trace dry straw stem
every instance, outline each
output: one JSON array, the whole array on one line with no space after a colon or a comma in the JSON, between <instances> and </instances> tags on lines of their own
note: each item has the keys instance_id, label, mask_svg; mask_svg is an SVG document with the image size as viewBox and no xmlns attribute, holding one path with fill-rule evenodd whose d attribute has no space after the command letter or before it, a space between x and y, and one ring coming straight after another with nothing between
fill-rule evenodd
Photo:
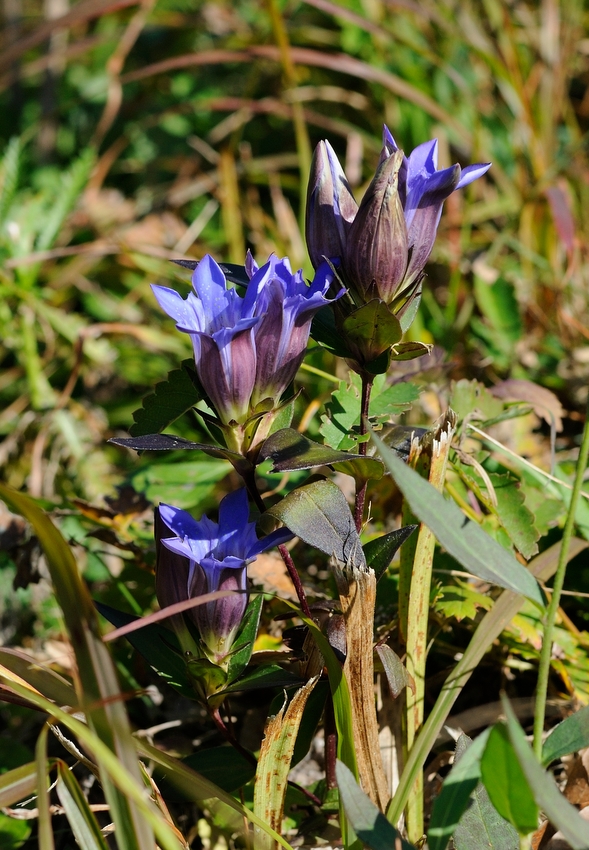
<instances>
[{"instance_id":1,"label":"dry straw stem","mask_svg":"<svg viewBox=\"0 0 589 850\"><path fill-rule=\"evenodd\" d=\"M287 707L285 703L277 714L269 717L266 723L264 739L262 743L256 773L254 792L254 813L277 833L281 833L287 782L298 731L306 703L320 676L315 676L297 691ZM254 825L254 838L256 850L275 850L277 845L272 836L258 827Z\"/></svg>"},{"instance_id":2,"label":"dry straw stem","mask_svg":"<svg viewBox=\"0 0 589 850\"><path fill-rule=\"evenodd\" d=\"M353 735L359 776L362 787L375 804L384 812L390 797L389 790L380 752L379 731L374 690L373 631L376 594L376 577L374 571L368 568L363 569L337 561L332 567L336 581L346 628L346 657L344 672L350 692Z\"/></svg>"},{"instance_id":3,"label":"dry straw stem","mask_svg":"<svg viewBox=\"0 0 589 850\"><path fill-rule=\"evenodd\" d=\"M427 633L433 560L435 545L435 536L428 527L422 524L418 536L411 570L406 623L406 670L415 682L415 689L406 691L407 709L407 751L410 752L424 719L425 672L427 649ZM427 434L420 440L413 440L409 462L414 466L420 466L428 480L440 493L443 489L449 451L457 421L455 412L449 408L441 418L435 430ZM423 776L419 774L408 802L406 817L410 841L417 842L423 836Z\"/></svg>"}]
</instances>

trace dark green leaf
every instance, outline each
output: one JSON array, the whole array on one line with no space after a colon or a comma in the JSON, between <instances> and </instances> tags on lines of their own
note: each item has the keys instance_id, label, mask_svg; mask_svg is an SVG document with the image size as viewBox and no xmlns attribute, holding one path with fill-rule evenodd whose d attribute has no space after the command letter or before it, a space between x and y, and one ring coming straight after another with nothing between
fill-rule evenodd
<instances>
[{"instance_id":1,"label":"dark green leaf","mask_svg":"<svg viewBox=\"0 0 589 850\"><path fill-rule=\"evenodd\" d=\"M543 606L543 595L537 582L527 569L516 560L514 556L488 535L475 523L468 519L454 503L445 499L433 486L405 464L373 434L374 439L382 458L405 497L415 515L430 528L441 545L469 572L486 581L522 594L538 604Z\"/></svg>"},{"instance_id":2,"label":"dark green leaf","mask_svg":"<svg viewBox=\"0 0 589 850\"><path fill-rule=\"evenodd\" d=\"M333 311L331 307L323 307L314 317L311 328L311 337L334 354L340 357L348 358L352 357L351 353L346 349L344 340L341 333L336 326Z\"/></svg>"},{"instance_id":3,"label":"dark green leaf","mask_svg":"<svg viewBox=\"0 0 589 850\"><path fill-rule=\"evenodd\" d=\"M129 642L146 660L155 671L169 684L182 695L191 699L195 699L195 693L192 687L175 633L160 624L156 623L144 627L130 633L125 637ZM117 628L141 618L117 610L97 601L96 607L100 614Z\"/></svg>"},{"instance_id":4,"label":"dark green leaf","mask_svg":"<svg viewBox=\"0 0 589 850\"><path fill-rule=\"evenodd\" d=\"M217 747L199 750L183 759L183 763L228 793L233 793L254 778L256 769L241 753L230 746Z\"/></svg>"},{"instance_id":5,"label":"dark green leaf","mask_svg":"<svg viewBox=\"0 0 589 850\"><path fill-rule=\"evenodd\" d=\"M454 766L446 778L439 794L435 799L428 834L428 845L431 850L445 850L449 840L467 807L472 793L478 784L481 776L481 758L486 747L489 735L488 729L465 749L457 746ZM458 741L463 743L466 736L462 736Z\"/></svg>"},{"instance_id":6,"label":"dark green leaf","mask_svg":"<svg viewBox=\"0 0 589 850\"><path fill-rule=\"evenodd\" d=\"M284 669L278 665L266 665L255 669L239 680L234 682L229 686L216 694L216 695L245 691L279 687L284 688L303 685L304 681L300 677Z\"/></svg>"},{"instance_id":7,"label":"dark green leaf","mask_svg":"<svg viewBox=\"0 0 589 850\"><path fill-rule=\"evenodd\" d=\"M336 775L341 799L348 819L357 836L372 850L414 850L413 846L401 838L398 832L357 784L352 773L339 759L336 764Z\"/></svg>"},{"instance_id":8,"label":"dark green leaf","mask_svg":"<svg viewBox=\"0 0 589 850\"><path fill-rule=\"evenodd\" d=\"M134 437L159 433L203 398L203 394L195 385L196 378L193 360L186 360L181 363L181 368L170 372L166 380L159 383L155 386L154 392L143 399L142 407L133 413L134 423L129 430Z\"/></svg>"},{"instance_id":9,"label":"dark green leaf","mask_svg":"<svg viewBox=\"0 0 589 850\"><path fill-rule=\"evenodd\" d=\"M377 580L383 575L400 547L410 536L418 526L416 525L409 525L391 532L368 542L364 544L363 549L366 560L368 566L372 568L375 572Z\"/></svg>"},{"instance_id":10,"label":"dark green leaf","mask_svg":"<svg viewBox=\"0 0 589 850\"><path fill-rule=\"evenodd\" d=\"M509 822L502 818L492 804L483 785L479 782L471 797L470 804L462 816L452 836L454 847L458 850L518 850L520 843L519 835ZM457 743L456 752L456 759L460 758L459 753L465 751L468 740L467 736L461 735Z\"/></svg>"},{"instance_id":11,"label":"dark green leaf","mask_svg":"<svg viewBox=\"0 0 589 850\"><path fill-rule=\"evenodd\" d=\"M299 728L291 762L291 768L297 764L306 756L310 749L322 716L329 690L329 685L328 681L322 679L317 684L310 695L305 706L303 714Z\"/></svg>"},{"instance_id":12,"label":"dark green leaf","mask_svg":"<svg viewBox=\"0 0 589 850\"><path fill-rule=\"evenodd\" d=\"M542 763L546 766L564 755L578 751L589 746L589 706L585 706L568 717L554 728L544 742L542 753Z\"/></svg>"},{"instance_id":13,"label":"dark green leaf","mask_svg":"<svg viewBox=\"0 0 589 850\"><path fill-rule=\"evenodd\" d=\"M526 740L525 735L508 700L503 697L502 702L507 718L507 727L511 743L537 803L548 819L562 834L573 850L586 850L589 845L589 824L579 815L578 810L573 807L559 790L551 776L543 770Z\"/></svg>"},{"instance_id":14,"label":"dark green leaf","mask_svg":"<svg viewBox=\"0 0 589 850\"><path fill-rule=\"evenodd\" d=\"M538 807L532 790L515 751L506 726L499 723L491 729L486 747L480 763L481 777L490 799L499 814L511 823L522 836L538 829Z\"/></svg>"},{"instance_id":15,"label":"dark green leaf","mask_svg":"<svg viewBox=\"0 0 589 850\"><path fill-rule=\"evenodd\" d=\"M276 505L270 508L266 513L277 519L305 542L329 555L333 555L344 564L351 563L360 568L366 567L365 559L348 503L339 487L327 480L316 481L294 490Z\"/></svg>"},{"instance_id":16,"label":"dark green leaf","mask_svg":"<svg viewBox=\"0 0 589 850\"><path fill-rule=\"evenodd\" d=\"M363 480L382 477L383 467L380 461L357 454L337 450L313 441L292 428L285 428L271 435L264 443L259 455L261 460L270 458L273 463L272 472L281 472L311 468L316 466L329 465L340 471L345 472Z\"/></svg>"},{"instance_id":17,"label":"dark green leaf","mask_svg":"<svg viewBox=\"0 0 589 850\"><path fill-rule=\"evenodd\" d=\"M227 670L228 683L232 682L241 675L249 663L257 633L264 599L263 594L255 594L249 603L238 634L234 643L234 647L242 647L231 654Z\"/></svg>"}]
</instances>

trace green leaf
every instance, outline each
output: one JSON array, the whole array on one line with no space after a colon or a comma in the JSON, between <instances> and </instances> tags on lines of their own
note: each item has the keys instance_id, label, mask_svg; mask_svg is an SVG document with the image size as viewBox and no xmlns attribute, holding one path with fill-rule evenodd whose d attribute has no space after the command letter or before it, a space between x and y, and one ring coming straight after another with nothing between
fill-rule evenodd
<instances>
[{"instance_id":1,"label":"green leaf","mask_svg":"<svg viewBox=\"0 0 589 850\"><path fill-rule=\"evenodd\" d=\"M146 660L151 667L170 685L181 694L190 699L195 699L195 692L191 685L185 662L182 657L179 643L174 632L159 623L155 623L141 628L124 636L129 642ZM95 602L96 608L111 624L118 628L141 619L141 618L120 611L100 602Z\"/></svg>"},{"instance_id":2,"label":"green leaf","mask_svg":"<svg viewBox=\"0 0 589 850\"><path fill-rule=\"evenodd\" d=\"M19 676L46 696L60 705L67 705L75 708L78 704L77 695L73 687L61 676L49 668L41 666L37 660L21 650L5 648L0 648L0 663L12 672Z\"/></svg>"},{"instance_id":3,"label":"green leaf","mask_svg":"<svg viewBox=\"0 0 589 850\"><path fill-rule=\"evenodd\" d=\"M589 746L589 706L585 706L565 719L554 728L545 740L542 751L542 763L546 766L564 755L578 751Z\"/></svg>"},{"instance_id":4,"label":"green leaf","mask_svg":"<svg viewBox=\"0 0 589 850\"><path fill-rule=\"evenodd\" d=\"M541 767L525 737L525 735L507 698L503 697L502 701L507 720L507 727L511 743L534 796L536 802L548 819L562 834L573 850L585 850L589 845L589 824L579 814L577 809L571 805L559 790L551 776Z\"/></svg>"},{"instance_id":5,"label":"green leaf","mask_svg":"<svg viewBox=\"0 0 589 850\"><path fill-rule=\"evenodd\" d=\"M527 560L539 552L537 542L540 537L540 532L536 529L533 514L525 504L525 494L521 491L519 481L511 476L491 473L490 477L497 499L497 514L501 523L516 547Z\"/></svg>"},{"instance_id":6,"label":"green leaf","mask_svg":"<svg viewBox=\"0 0 589 850\"><path fill-rule=\"evenodd\" d=\"M399 321L386 304L379 299L374 299L352 312L342 323L342 332L346 339L363 351L368 349L373 355L373 359L401 340L403 332Z\"/></svg>"},{"instance_id":7,"label":"green leaf","mask_svg":"<svg viewBox=\"0 0 589 850\"><path fill-rule=\"evenodd\" d=\"M5 850L17 850L23 845L30 835L32 828L29 821L23 820L18 820L0 812L0 846Z\"/></svg>"},{"instance_id":8,"label":"green leaf","mask_svg":"<svg viewBox=\"0 0 589 850\"><path fill-rule=\"evenodd\" d=\"M449 405L456 413L460 422L477 410L480 415L476 417L484 421L500 416L503 411L504 405L502 401L493 397L483 384L475 380L462 379L452 383Z\"/></svg>"},{"instance_id":9,"label":"green leaf","mask_svg":"<svg viewBox=\"0 0 589 850\"><path fill-rule=\"evenodd\" d=\"M306 703L299 729L293 753L291 764L291 769L297 764L306 756L310 749L322 717L329 689L329 684L327 680L321 679L316 685Z\"/></svg>"},{"instance_id":10,"label":"green leaf","mask_svg":"<svg viewBox=\"0 0 589 850\"><path fill-rule=\"evenodd\" d=\"M382 665L393 700L398 697L405 687L410 687L415 693L415 683L413 678L408 672L406 667L396 653L386 644L379 644L374 648Z\"/></svg>"},{"instance_id":11,"label":"green leaf","mask_svg":"<svg viewBox=\"0 0 589 850\"><path fill-rule=\"evenodd\" d=\"M431 353L433 346L432 344L423 343L415 341L410 341L406 342L401 342L393 346L391 359L394 361L406 361L418 358Z\"/></svg>"},{"instance_id":12,"label":"green leaf","mask_svg":"<svg viewBox=\"0 0 589 850\"><path fill-rule=\"evenodd\" d=\"M349 506L341 490L330 481L322 480L308 484L293 491L277 504L266 511L267 514L277 519L308 544L329 555L333 555L344 564L351 563L360 568L366 568L365 559Z\"/></svg>"},{"instance_id":13,"label":"green leaf","mask_svg":"<svg viewBox=\"0 0 589 850\"><path fill-rule=\"evenodd\" d=\"M159 433L204 397L195 384L194 362L190 360L184 360L179 369L169 372L166 380L155 385L154 392L143 399L142 407L133 413L134 423L129 430L134 437Z\"/></svg>"},{"instance_id":14,"label":"green leaf","mask_svg":"<svg viewBox=\"0 0 589 850\"><path fill-rule=\"evenodd\" d=\"M543 606L543 595L535 578L505 549L488 535L475 523L468 519L454 503L445 499L432 485L404 463L373 434L373 439L384 461L415 515L430 528L441 545L469 572L486 581L522 594L538 604Z\"/></svg>"},{"instance_id":15,"label":"green leaf","mask_svg":"<svg viewBox=\"0 0 589 850\"><path fill-rule=\"evenodd\" d=\"M331 307L323 307L315 316L312 323L310 337L329 350L336 356L347 358L352 357L352 355L345 346L345 341L342 337L341 332L337 329L333 311Z\"/></svg>"},{"instance_id":16,"label":"green leaf","mask_svg":"<svg viewBox=\"0 0 589 850\"><path fill-rule=\"evenodd\" d=\"M366 560L368 566L372 568L375 572L378 581L383 575L400 547L411 535L417 529L418 525L409 525L388 533L370 541L363 545L363 549Z\"/></svg>"},{"instance_id":17,"label":"green leaf","mask_svg":"<svg viewBox=\"0 0 589 850\"><path fill-rule=\"evenodd\" d=\"M491 729L488 740L480 765L482 780L492 803L502 817L509 821L521 835L525 835L537 829L539 812L534 795L513 746L506 725L498 724Z\"/></svg>"},{"instance_id":18,"label":"green leaf","mask_svg":"<svg viewBox=\"0 0 589 850\"><path fill-rule=\"evenodd\" d=\"M361 408L361 382L359 376L351 373L349 383L342 381L337 391L332 394L331 399L325 406L326 413L321 418L320 432L328 445L335 449L345 450L356 446L356 441L350 436L353 426L359 424Z\"/></svg>"},{"instance_id":19,"label":"green leaf","mask_svg":"<svg viewBox=\"0 0 589 850\"><path fill-rule=\"evenodd\" d=\"M227 670L227 679L230 684L241 675L247 666L252 656L254 644L257 634L264 599L263 594L256 594L251 598L242 621L240 628L233 645L235 647L242 647L232 651Z\"/></svg>"},{"instance_id":20,"label":"green leaf","mask_svg":"<svg viewBox=\"0 0 589 850\"><path fill-rule=\"evenodd\" d=\"M255 765L250 763L241 753L230 746L221 746L212 748L202 749L184 758L183 763L220 788L229 793L233 793L253 779L256 771Z\"/></svg>"},{"instance_id":21,"label":"green leaf","mask_svg":"<svg viewBox=\"0 0 589 850\"><path fill-rule=\"evenodd\" d=\"M60 190L44 220L44 225L36 241L35 247L37 251L43 251L52 247L60 231L65 218L74 207L85 186L96 158L95 150L88 148L71 165L68 171L63 174L60 183Z\"/></svg>"},{"instance_id":22,"label":"green leaf","mask_svg":"<svg viewBox=\"0 0 589 850\"><path fill-rule=\"evenodd\" d=\"M463 619L475 619L479 607L489 610L493 604L492 599L477 591L471 586L465 583L455 585L443 586L440 590L441 597L435 600L435 610L440 612L447 618L453 617L459 622Z\"/></svg>"},{"instance_id":23,"label":"green leaf","mask_svg":"<svg viewBox=\"0 0 589 850\"><path fill-rule=\"evenodd\" d=\"M398 415L410 409L412 402L419 398L420 391L418 386L409 382L401 382L390 386L384 385L381 392L373 393L371 397L369 411L371 416L378 416L385 415L389 417Z\"/></svg>"},{"instance_id":24,"label":"green leaf","mask_svg":"<svg viewBox=\"0 0 589 850\"><path fill-rule=\"evenodd\" d=\"M286 428L271 435L264 443L259 454L260 460L271 459L273 464L271 472L281 472L311 468L317 466L328 465L339 471L349 474L364 481L370 478L377 479L382 478L383 466L379 460L353 453L336 450L311 440L294 429Z\"/></svg>"},{"instance_id":25,"label":"green leaf","mask_svg":"<svg viewBox=\"0 0 589 850\"><path fill-rule=\"evenodd\" d=\"M21 145L19 137L12 137L7 146L3 158L0 173L0 225L3 224L7 213L12 203L18 184Z\"/></svg>"},{"instance_id":26,"label":"green leaf","mask_svg":"<svg viewBox=\"0 0 589 850\"><path fill-rule=\"evenodd\" d=\"M222 690L217 692L214 696L219 696L223 694L277 687L285 688L303 685L305 681L295 674L282 668L278 665L264 665L252 671Z\"/></svg>"},{"instance_id":27,"label":"green leaf","mask_svg":"<svg viewBox=\"0 0 589 850\"><path fill-rule=\"evenodd\" d=\"M58 779L56 785L57 795L63 808L77 843L82 850L108 850L107 844L101 832L100 828L76 779L63 762L58 762Z\"/></svg>"},{"instance_id":28,"label":"green leaf","mask_svg":"<svg viewBox=\"0 0 589 850\"><path fill-rule=\"evenodd\" d=\"M490 731L488 729L466 748L464 747L466 736L462 735L456 748L455 763L443 784L441 791L435 799L428 832L428 842L429 850L445 850L449 840L468 806L472 794L479 782L481 774L481 759L487 743Z\"/></svg>"},{"instance_id":29,"label":"green leaf","mask_svg":"<svg viewBox=\"0 0 589 850\"><path fill-rule=\"evenodd\" d=\"M414 850L413 845L402 839L398 831L388 822L386 818L358 785L352 773L339 759L336 763L336 775L340 796L348 819L357 836L372 850Z\"/></svg>"},{"instance_id":30,"label":"green leaf","mask_svg":"<svg viewBox=\"0 0 589 850\"><path fill-rule=\"evenodd\" d=\"M452 837L455 850L518 850L520 846L520 840L517 832L508 821L501 817L491 802L484 786L479 782L471 797L470 804L464 813L455 829ZM468 737L462 734L457 742L456 757L459 758L459 750L464 751Z\"/></svg>"}]
</instances>

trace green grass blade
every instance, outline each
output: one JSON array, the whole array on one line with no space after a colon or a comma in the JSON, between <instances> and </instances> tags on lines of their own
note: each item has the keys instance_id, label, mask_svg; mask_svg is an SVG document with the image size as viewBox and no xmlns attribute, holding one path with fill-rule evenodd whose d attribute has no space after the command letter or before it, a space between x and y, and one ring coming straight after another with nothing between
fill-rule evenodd
<instances>
[{"instance_id":1,"label":"green grass blade","mask_svg":"<svg viewBox=\"0 0 589 850\"><path fill-rule=\"evenodd\" d=\"M48 776L47 741L48 727L45 723L37 740L35 756L37 787L38 831L38 850L55 850L50 810L48 783Z\"/></svg>"},{"instance_id":2,"label":"green grass blade","mask_svg":"<svg viewBox=\"0 0 589 850\"><path fill-rule=\"evenodd\" d=\"M19 801L33 793L37 786L37 771L35 762L31 762L0 775L0 808L10 807Z\"/></svg>"},{"instance_id":3,"label":"green grass blade","mask_svg":"<svg viewBox=\"0 0 589 850\"><path fill-rule=\"evenodd\" d=\"M108 850L106 842L101 832L100 828L76 779L64 763L60 761L57 766L58 778L56 789L58 797L67 817L69 823L78 844L82 850Z\"/></svg>"}]
</instances>

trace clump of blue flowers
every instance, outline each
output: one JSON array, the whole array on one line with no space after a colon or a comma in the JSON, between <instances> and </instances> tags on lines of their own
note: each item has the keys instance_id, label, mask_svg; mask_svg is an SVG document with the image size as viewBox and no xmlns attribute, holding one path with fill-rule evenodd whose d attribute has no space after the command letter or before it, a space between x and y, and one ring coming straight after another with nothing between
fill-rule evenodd
<instances>
[{"instance_id":1,"label":"clump of blue flowers","mask_svg":"<svg viewBox=\"0 0 589 850\"><path fill-rule=\"evenodd\" d=\"M262 552L287 541L293 536L287 529L281 528L260 539L256 535L255 522L250 522L247 494L244 487L227 495L220 503L218 523L211 520L204 514L199 521L183 510L166 504L159 505L159 517L172 536L161 536L158 542L180 559L159 556L156 582L158 600L163 607L218 591L235 591L231 595L196 606L188 610L185 615L192 620L199 633L202 653L208 660L221 667L227 662L236 636L248 605L247 566Z\"/></svg>"},{"instance_id":2,"label":"clump of blue flowers","mask_svg":"<svg viewBox=\"0 0 589 850\"><path fill-rule=\"evenodd\" d=\"M225 276L216 262L208 254L199 263L192 277L193 291L184 299L174 290L161 286L152 286L160 306L176 321L177 329L190 335L192 341L197 375L223 430L228 447L245 455L253 450L268 433L280 404L280 399L293 380L305 354L312 320L317 311L330 302L325 296L334 277L328 263L320 264L311 285L306 284L301 270L293 274L288 260L273 256L260 268L249 254L245 264L250 280L243 298L234 288L228 288Z\"/></svg>"}]
</instances>

